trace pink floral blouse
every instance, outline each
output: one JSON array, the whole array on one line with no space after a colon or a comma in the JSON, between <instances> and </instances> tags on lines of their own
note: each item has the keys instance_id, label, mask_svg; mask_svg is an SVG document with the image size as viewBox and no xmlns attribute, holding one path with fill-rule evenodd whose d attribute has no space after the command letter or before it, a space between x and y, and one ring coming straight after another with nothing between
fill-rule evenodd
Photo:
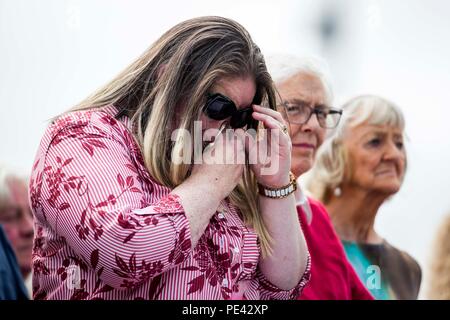
<instances>
[{"instance_id":1,"label":"pink floral blouse","mask_svg":"<svg viewBox=\"0 0 450 320\"><path fill-rule=\"evenodd\" d=\"M258 269L260 251L257 235L251 228L245 226L238 215L237 209L227 202L224 211L216 213L196 246L192 249L189 223L177 196L170 193L170 189L155 182L145 168L140 150L131 133L131 121L126 117L115 120L116 107L111 106L95 111L84 111L72 113L62 117L48 127L41 142L33 168L30 183L30 199L35 219L35 235L33 253L33 299L295 299L308 281L310 272L309 261L307 270L298 285L292 290L284 291L271 284Z\"/></svg>"}]
</instances>

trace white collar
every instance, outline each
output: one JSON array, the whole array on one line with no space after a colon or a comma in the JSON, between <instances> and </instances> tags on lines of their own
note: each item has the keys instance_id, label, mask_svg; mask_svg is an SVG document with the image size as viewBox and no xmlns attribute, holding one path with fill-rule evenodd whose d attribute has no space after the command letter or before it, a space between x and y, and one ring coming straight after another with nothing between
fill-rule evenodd
<instances>
[{"instance_id":1,"label":"white collar","mask_svg":"<svg viewBox=\"0 0 450 320\"><path fill-rule=\"evenodd\" d=\"M296 205L301 207L304 214L305 214L306 220L308 225L310 225L312 221L312 211L308 200L301 187L297 179L297 190L295 191Z\"/></svg>"}]
</instances>

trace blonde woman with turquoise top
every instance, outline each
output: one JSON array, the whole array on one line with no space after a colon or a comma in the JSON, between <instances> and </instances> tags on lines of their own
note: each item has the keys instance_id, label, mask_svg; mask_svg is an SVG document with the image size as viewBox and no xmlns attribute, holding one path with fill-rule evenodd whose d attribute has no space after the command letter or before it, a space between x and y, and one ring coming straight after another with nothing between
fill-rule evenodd
<instances>
[{"instance_id":1,"label":"blonde woman with turquoise top","mask_svg":"<svg viewBox=\"0 0 450 320\"><path fill-rule=\"evenodd\" d=\"M309 187L315 196L324 203L330 215L335 228L344 246L348 258L363 282L376 299L416 299L420 288L421 278L421 270L417 262L408 254L390 245L374 228L376 216L382 204L399 191L405 175L407 159L403 142L404 136L404 118L400 109L392 103L380 97L367 95L354 98L343 106L343 115L340 125L324 143L318 152L316 162L312 172Z\"/></svg>"}]
</instances>

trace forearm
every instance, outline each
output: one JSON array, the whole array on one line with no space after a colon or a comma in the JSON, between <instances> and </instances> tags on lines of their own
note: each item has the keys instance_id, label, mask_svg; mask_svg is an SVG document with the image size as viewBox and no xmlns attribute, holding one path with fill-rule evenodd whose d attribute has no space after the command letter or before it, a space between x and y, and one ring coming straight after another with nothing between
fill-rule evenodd
<instances>
[{"instance_id":1,"label":"forearm","mask_svg":"<svg viewBox=\"0 0 450 320\"><path fill-rule=\"evenodd\" d=\"M273 240L272 245L272 255L264 258L260 261L260 269L269 281L283 290L289 290L296 286L300 280L306 269L308 252L306 243L299 222L295 204L295 196L292 194L284 199L273 199L261 196L259 198L261 213L270 235Z\"/></svg>"},{"instance_id":2,"label":"forearm","mask_svg":"<svg viewBox=\"0 0 450 320\"><path fill-rule=\"evenodd\" d=\"M210 188L214 183L208 184L201 183L190 179L188 179L170 192L179 196L180 197L180 201L184 209L189 222L191 233L191 239L192 247L195 247L198 241L203 234L211 218L214 214L223 198L217 190L216 188Z\"/></svg>"}]
</instances>

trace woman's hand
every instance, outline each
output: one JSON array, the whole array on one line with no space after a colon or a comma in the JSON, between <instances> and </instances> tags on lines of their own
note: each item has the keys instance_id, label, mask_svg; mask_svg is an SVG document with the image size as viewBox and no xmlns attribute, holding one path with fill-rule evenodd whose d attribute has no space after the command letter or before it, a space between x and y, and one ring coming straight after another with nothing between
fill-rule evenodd
<instances>
[{"instance_id":1,"label":"woman's hand","mask_svg":"<svg viewBox=\"0 0 450 320\"><path fill-rule=\"evenodd\" d=\"M245 139L246 147L249 157L252 169L259 183L266 186L276 188L282 187L288 184L290 180L289 174L291 163L291 153L292 147L291 140L287 132L283 132L282 128L286 126L285 122L280 113L271 109L262 107L258 105L253 105L254 111L252 115L254 119L262 122L265 128L256 139ZM237 134L244 135L242 130L237 130Z\"/></svg>"},{"instance_id":2,"label":"woman's hand","mask_svg":"<svg viewBox=\"0 0 450 320\"><path fill-rule=\"evenodd\" d=\"M173 190L172 193L177 194L180 198L186 214L190 223L192 244L194 247L206 228L212 216L216 211L221 201L229 195L242 178L245 160L245 150L244 145L239 136L220 133L216 138L214 143L207 146L202 156L202 163L193 165L191 176ZM242 159L242 161L236 161L236 159Z\"/></svg>"},{"instance_id":3,"label":"woman's hand","mask_svg":"<svg viewBox=\"0 0 450 320\"><path fill-rule=\"evenodd\" d=\"M188 179L207 184L207 185L218 194L221 200L227 197L237 185L242 177L245 163L245 148L241 137L224 131L219 131L218 135L215 137L214 142L208 145L203 152L202 163L194 165L191 175Z\"/></svg>"}]
</instances>

